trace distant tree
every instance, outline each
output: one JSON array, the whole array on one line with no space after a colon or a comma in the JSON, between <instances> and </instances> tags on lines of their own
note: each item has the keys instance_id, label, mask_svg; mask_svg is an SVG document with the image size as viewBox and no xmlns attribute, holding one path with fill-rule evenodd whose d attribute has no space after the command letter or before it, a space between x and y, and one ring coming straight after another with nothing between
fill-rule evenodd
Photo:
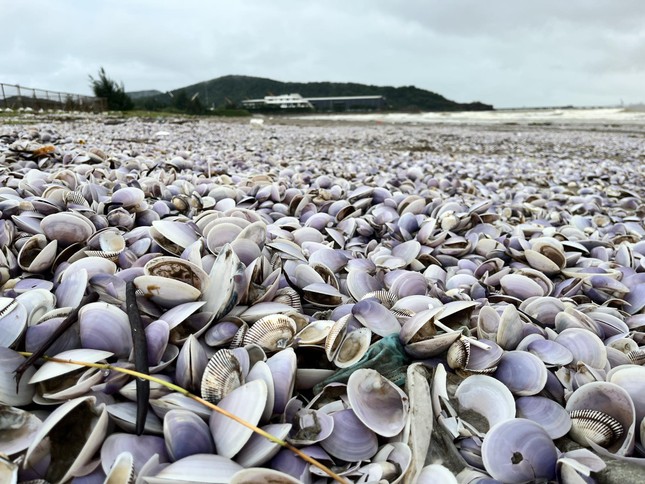
<instances>
[{"instance_id":1,"label":"distant tree","mask_svg":"<svg viewBox=\"0 0 645 484\"><path fill-rule=\"evenodd\" d=\"M109 110L113 110L124 111L133 109L134 104L130 97L125 92L124 86L122 82L119 84L115 81L107 77L107 75L103 67L100 67L98 78L96 79L90 75L90 84L95 96L105 98L107 101L107 106Z\"/></svg>"}]
</instances>

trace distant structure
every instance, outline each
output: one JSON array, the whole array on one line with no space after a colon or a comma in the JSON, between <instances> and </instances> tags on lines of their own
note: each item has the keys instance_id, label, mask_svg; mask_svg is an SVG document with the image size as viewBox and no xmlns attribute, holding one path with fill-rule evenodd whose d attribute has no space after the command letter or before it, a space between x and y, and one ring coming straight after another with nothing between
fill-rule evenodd
<instances>
[{"instance_id":1,"label":"distant structure","mask_svg":"<svg viewBox=\"0 0 645 484\"><path fill-rule=\"evenodd\" d=\"M305 98L296 93L273 96L266 96L261 99L253 99L241 101L244 108L251 110L309 110L338 112L347 111L365 111L378 110L387 107L385 96L352 96L330 97L313 97Z\"/></svg>"}]
</instances>

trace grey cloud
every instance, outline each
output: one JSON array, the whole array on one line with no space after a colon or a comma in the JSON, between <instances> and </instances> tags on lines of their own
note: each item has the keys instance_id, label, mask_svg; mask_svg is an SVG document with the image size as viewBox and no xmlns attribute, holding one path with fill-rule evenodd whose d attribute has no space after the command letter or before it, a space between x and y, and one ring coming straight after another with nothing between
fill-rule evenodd
<instances>
[{"instance_id":1,"label":"grey cloud","mask_svg":"<svg viewBox=\"0 0 645 484\"><path fill-rule=\"evenodd\" d=\"M645 3L639 0L607 1L568 0L521 1L365 0L343 1L245 0L237 2L184 0L180 2L161 0L83 2L76 0L24 0L20 2L0 1L3 17L28 21L13 21L3 25L4 42L0 43L0 81L39 87L89 93L88 74L95 74L102 65L111 77L123 81L128 89L171 89L228 74L254 75L288 81L346 81L395 85L415 85L460 101L480 100L500 106L545 105L593 105L643 101L642 88L645 65L645 37L641 32L645 19Z\"/></svg>"}]
</instances>

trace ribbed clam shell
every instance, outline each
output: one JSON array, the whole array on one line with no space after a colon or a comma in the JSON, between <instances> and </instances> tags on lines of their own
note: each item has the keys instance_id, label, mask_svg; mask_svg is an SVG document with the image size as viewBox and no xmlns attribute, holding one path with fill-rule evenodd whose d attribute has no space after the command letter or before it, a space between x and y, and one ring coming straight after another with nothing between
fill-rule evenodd
<instances>
[{"instance_id":1,"label":"ribbed clam shell","mask_svg":"<svg viewBox=\"0 0 645 484\"><path fill-rule=\"evenodd\" d=\"M290 306L297 312L302 313L302 304L300 296L293 288L289 287L285 287L277 290L273 299L273 302L279 303L286 304Z\"/></svg>"},{"instance_id":2,"label":"ribbed clam shell","mask_svg":"<svg viewBox=\"0 0 645 484\"><path fill-rule=\"evenodd\" d=\"M367 328L358 328L345 336L337 352L333 361L338 368L346 368L356 363L363 357L370 347L372 336L372 332Z\"/></svg>"},{"instance_id":3,"label":"ribbed clam shell","mask_svg":"<svg viewBox=\"0 0 645 484\"><path fill-rule=\"evenodd\" d=\"M125 451L118 455L112 466L106 476L105 484L133 484L135 479L134 460L132 455L129 451Z\"/></svg>"},{"instance_id":4,"label":"ribbed clam shell","mask_svg":"<svg viewBox=\"0 0 645 484\"><path fill-rule=\"evenodd\" d=\"M398 300L398 296L394 293L387 290L378 290L376 291L372 291L364 294L361 300L367 299L374 298L378 299L381 304L390 310Z\"/></svg>"},{"instance_id":5,"label":"ribbed clam shell","mask_svg":"<svg viewBox=\"0 0 645 484\"><path fill-rule=\"evenodd\" d=\"M216 403L244 383L244 377L242 372L241 363L231 350L224 349L220 349L210 359L203 374L201 382L201 395L205 400Z\"/></svg>"},{"instance_id":6,"label":"ribbed clam shell","mask_svg":"<svg viewBox=\"0 0 645 484\"><path fill-rule=\"evenodd\" d=\"M451 345L447 353L447 361L450 368L457 369L463 369L468 365L471 347L470 342L467 338L460 338Z\"/></svg>"},{"instance_id":7,"label":"ribbed clam shell","mask_svg":"<svg viewBox=\"0 0 645 484\"><path fill-rule=\"evenodd\" d=\"M341 318L337 321L334 324L330 329L325 340L325 349L326 355L329 361L333 361L347 331L347 323L350 317L349 315L348 315Z\"/></svg>"},{"instance_id":8,"label":"ribbed clam shell","mask_svg":"<svg viewBox=\"0 0 645 484\"><path fill-rule=\"evenodd\" d=\"M603 447L608 447L623 435L624 430L621 424L615 419L606 413L595 410L588 410L575 410L570 412L571 424L570 434L572 438L583 445L587 445L587 440Z\"/></svg>"},{"instance_id":9,"label":"ribbed clam shell","mask_svg":"<svg viewBox=\"0 0 645 484\"><path fill-rule=\"evenodd\" d=\"M637 365L641 365L645 364L645 350L638 349L640 350L635 350L627 352L627 357L632 363L633 364Z\"/></svg>"},{"instance_id":10,"label":"ribbed clam shell","mask_svg":"<svg viewBox=\"0 0 645 484\"><path fill-rule=\"evenodd\" d=\"M239 348L243 346L245 336L249 329L249 326L244 322L238 329L235 333L231 339L229 347L232 349Z\"/></svg>"},{"instance_id":11,"label":"ribbed clam shell","mask_svg":"<svg viewBox=\"0 0 645 484\"><path fill-rule=\"evenodd\" d=\"M254 323L245 334L243 340L243 344L257 344L265 350L271 352L278 351L287 347L291 342L297 330L296 324L290 317L278 314L274 314L262 318Z\"/></svg>"}]
</instances>

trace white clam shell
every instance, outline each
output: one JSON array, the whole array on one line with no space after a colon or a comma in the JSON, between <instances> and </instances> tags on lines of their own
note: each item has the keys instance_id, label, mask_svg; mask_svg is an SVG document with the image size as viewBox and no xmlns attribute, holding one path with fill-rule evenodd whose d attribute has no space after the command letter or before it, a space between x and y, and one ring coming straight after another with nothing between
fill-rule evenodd
<instances>
[{"instance_id":1,"label":"white clam shell","mask_svg":"<svg viewBox=\"0 0 645 484\"><path fill-rule=\"evenodd\" d=\"M268 461L280 451L281 447L278 443L273 442L258 434L254 434L236 456L235 461L242 466L247 468L261 465ZM279 439L284 440L292 428L292 424L269 424L260 428Z\"/></svg>"},{"instance_id":2,"label":"white clam shell","mask_svg":"<svg viewBox=\"0 0 645 484\"><path fill-rule=\"evenodd\" d=\"M206 454L196 454L179 460L162 469L156 476L144 478L148 484L199 484L203 483L214 484L228 484L235 473L243 469L240 465L227 458L220 455Z\"/></svg>"},{"instance_id":3,"label":"white clam shell","mask_svg":"<svg viewBox=\"0 0 645 484\"><path fill-rule=\"evenodd\" d=\"M60 376L73 371L80 370L81 366L69 363L63 363L51 361L46 361L35 373L30 379L29 383L33 384ZM113 356L113 353L107 351L91 349L76 349L62 352L53 357L63 360L71 360L88 363L95 363Z\"/></svg>"},{"instance_id":4,"label":"white clam shell","mask_svg":"<svg viewBox=\"0 0 645 484\"><path fill-rule=\"evenodd\" d=\"M409 401L407 395L397 386L374 370L370 369L360 369L353 372L349 378L347 385L347 394L353 410L362 423L379 435L386 437L392 437L400 433L406 425L409 409Z\"/></svg>"},{"instance_id":5,"label":"white clam shell","mask_svg":"<svg viewBox=\"0 0 645 484\"><path fill-rule=\"evenodd\" d=\"M465 379L457 388L455 392L455 396L462 407L473 410L482 415L487 419L490 428L499 423L514 418L516 413L515 400L512 394L504 384L498 380L489 376L476 374Z\"/></svg>"},{"instance_id":6,"label":"white clam shell","mask_svg":"<svg viewBox=\"0 0 645 484\"><path fill-rule=\"evenodd\" d=\"M254 425L259 422L265 407L267 395L267 387L263 380L255 380L238 387L219 402L219 407L232 413ZM249 439L253 432L249 429L219 413L213 412L209 420L209 424L216 447L217 453L221 456L232 458L242 449Z\"/></svg>"}]
</instances>

